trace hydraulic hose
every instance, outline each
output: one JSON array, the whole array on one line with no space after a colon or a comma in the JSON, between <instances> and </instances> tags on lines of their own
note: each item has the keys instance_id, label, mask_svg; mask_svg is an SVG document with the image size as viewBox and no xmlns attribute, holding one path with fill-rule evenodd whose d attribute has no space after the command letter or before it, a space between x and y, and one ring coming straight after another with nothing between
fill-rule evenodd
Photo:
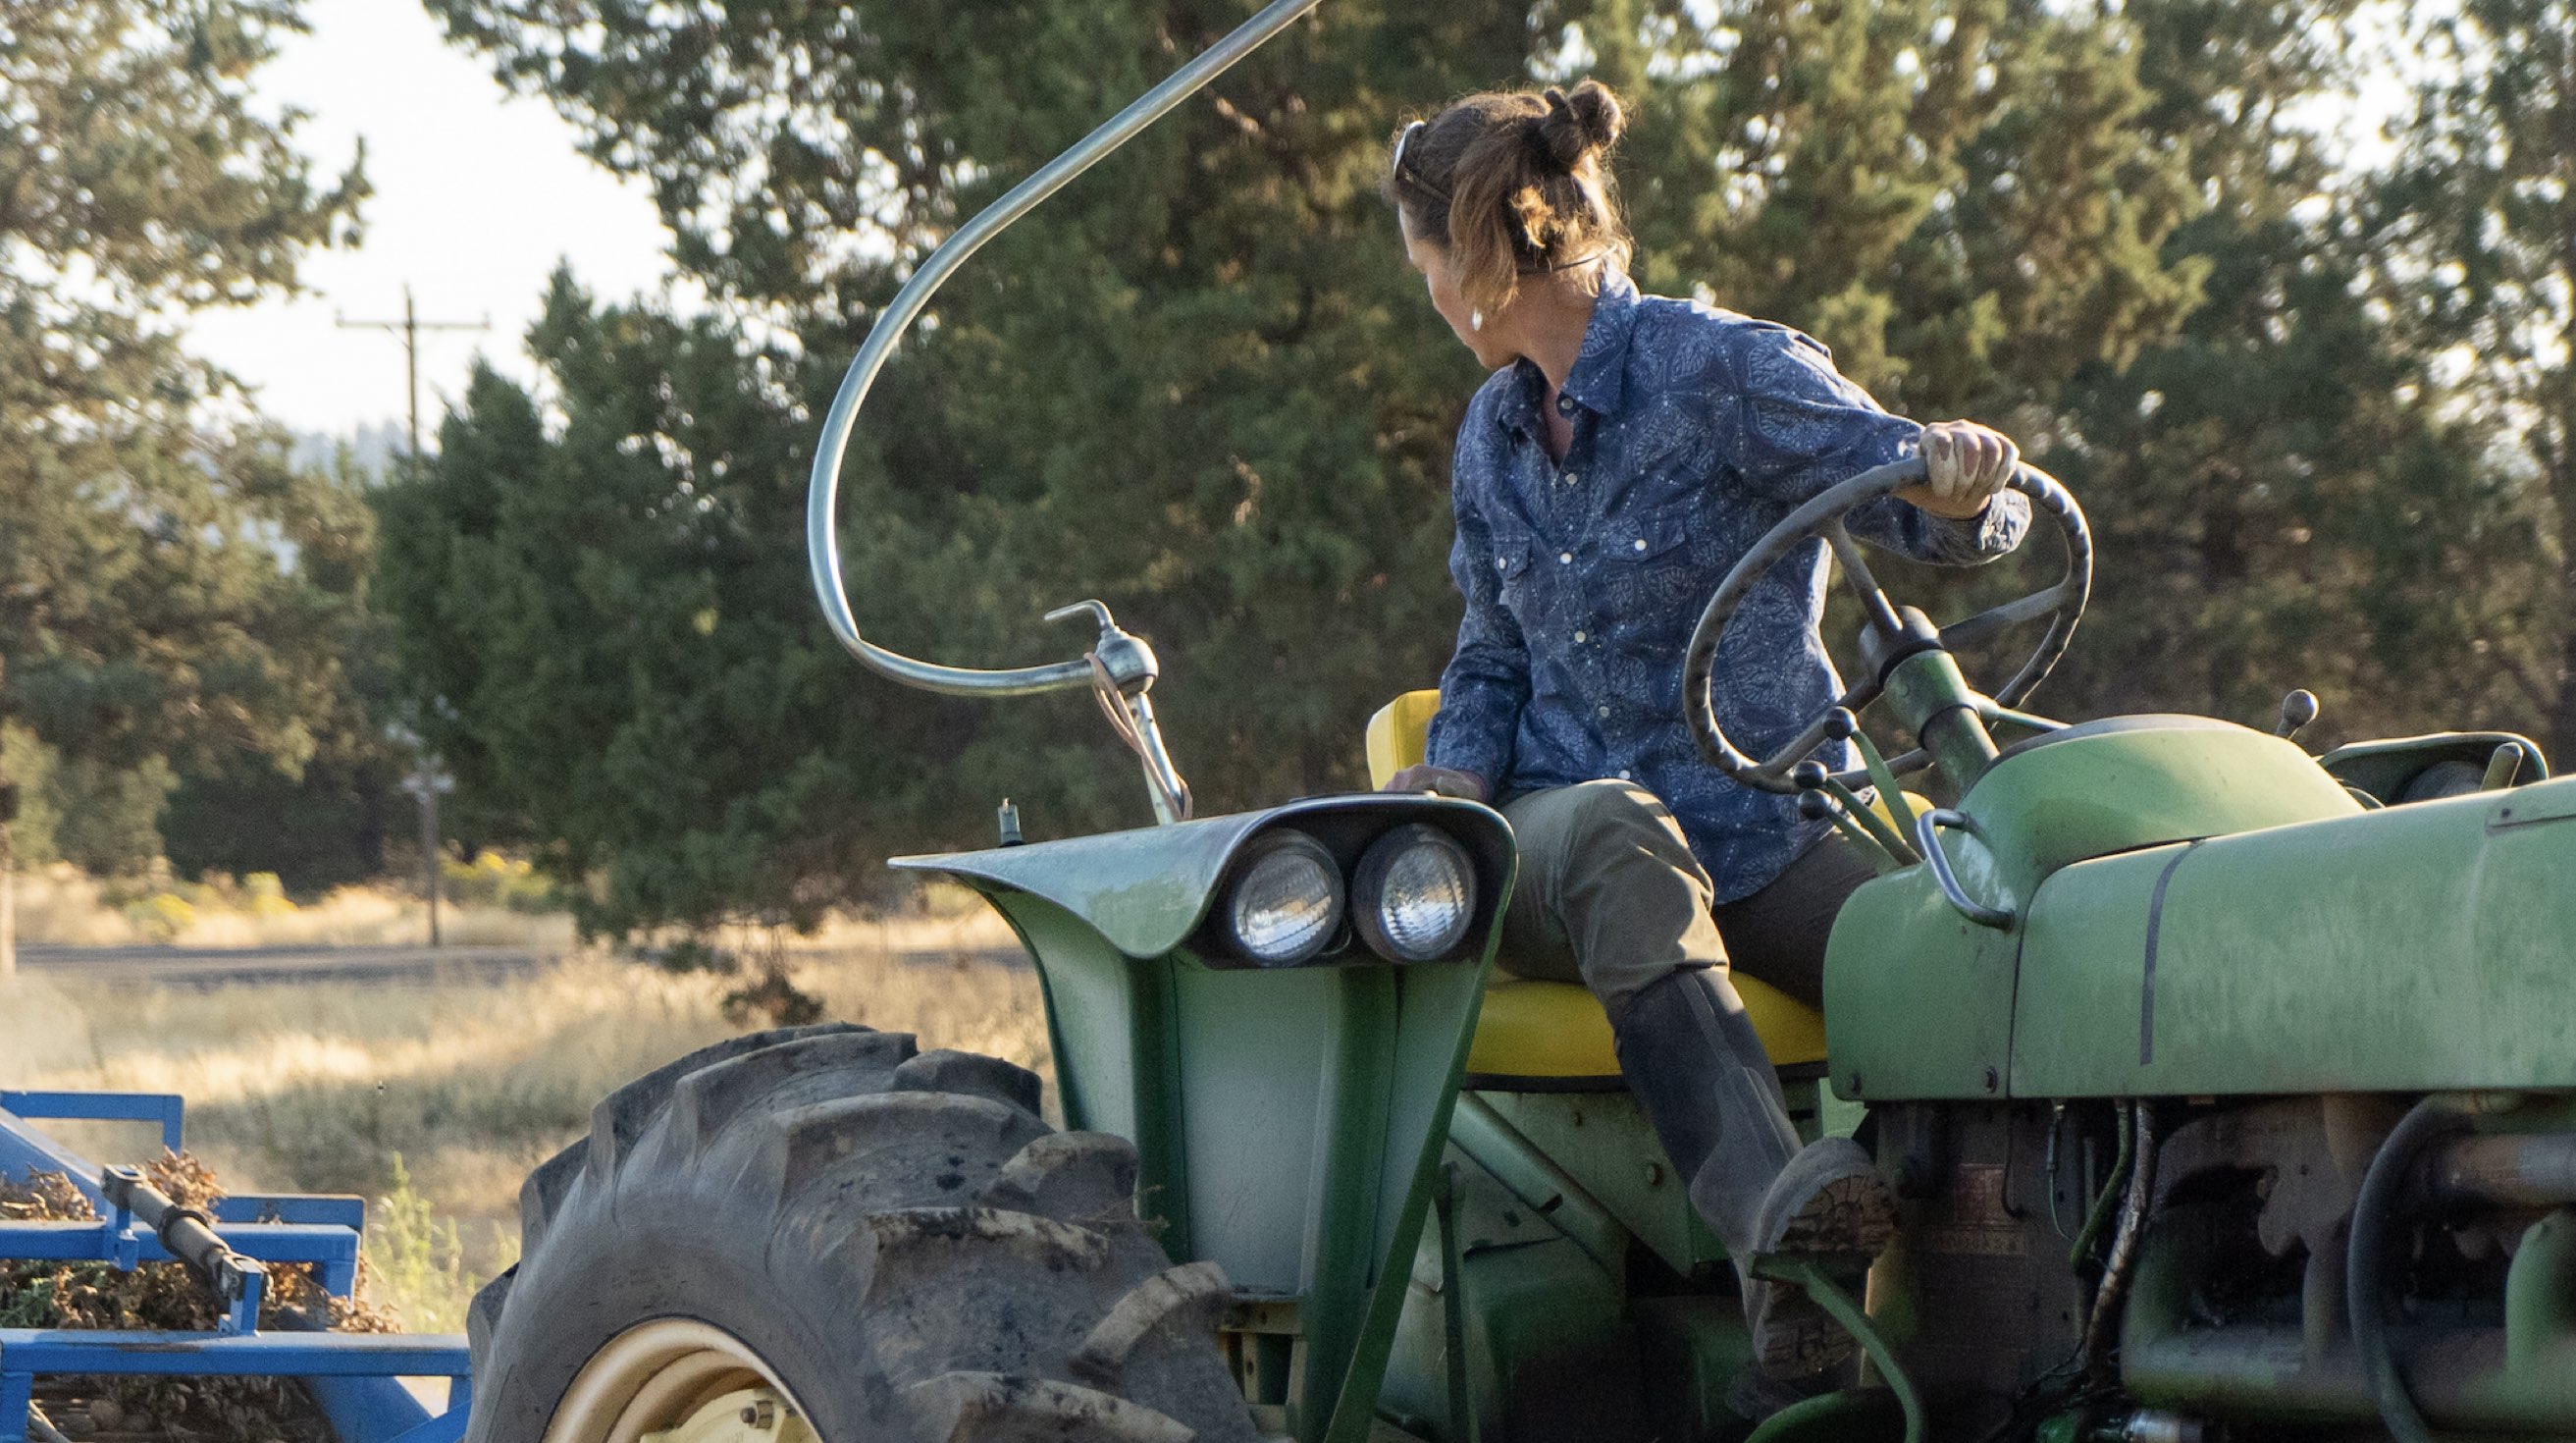
<instances>
[{"instance_id":1,"label":"hydraulic hose","mask_svg":"<svg viewBox=\"0 0 2576 1443\"><path fill-rule=\"evenodd\" d=\"M2141 1099L2132 1104L2134 1123L2134 1152L2131 1172L2102 1281L2096 1293L2082 1342L2087 1374L2097 1374L2107 1367L2121 1307L2131 1280L2153 1202L2157 1143L2152 1102Z\"/></svg>"},{"instance_id":2,"label":"hydraulic hose","mask_svg":"<svg viewBox=\"0 0 2576 1443\"><path fill-rule=\"evenodd\" d=\"M2131 1110L2115 1105L2117 1153L2113 1167L2092 1204L2069 1253L2069 1268L2080 1270L2089 1259L2102 1230L2110 1221L2115 1204L2114 1199L2121 1193L2134 1159L2135 1137Z\"/></svg>"},{"instance_id":3,"label":"hydraulic hose","mask_svg":"<svg viewBox=\"0 0 2576 1443\"><path fill-rule=\"evenodd\" d=\"M2404 1117L2379 1147L2361 1183L2348 1236L2346 1286L2350 1329L2369 1393L2395 1443L2433 1443L2433 1435L2399 1375L2386 1327L2386 1309L2382 1273L2400 1193L2416 1158L2427 1143L2466 1129L2469 1115L2457 1102L2437 1095L2423 1098Z\"/></svg>"}]
</instances>

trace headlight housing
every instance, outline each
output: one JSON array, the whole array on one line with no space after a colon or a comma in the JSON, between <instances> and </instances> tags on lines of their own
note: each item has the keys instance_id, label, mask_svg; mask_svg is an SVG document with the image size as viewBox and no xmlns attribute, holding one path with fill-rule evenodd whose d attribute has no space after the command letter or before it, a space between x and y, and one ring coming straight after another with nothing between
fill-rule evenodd
<instances>
[{"instance_id":1,"label":"headlight housing","mask_svg":"<svg viewBox=\"0 0 2576 1443\"><path fill-rule=\"evenodd\" d=\"M1341 927L1347 909L1342 877L1334 858L1318 841L1298 831L1270 831L1250 844L1222 906L1228 939L1243 956L1263 967L1293 966L1312 959L1329 945Z\"/></svg>"},{"instance_id":2,"label":"headlight housing","mask_svg":"<svg viewBox=\"0 0 2576 1443\"><path fill-rule=\"evenodd\" d=\"M1395 829L1378 839L1361 858L1354 883L1356 927L1369 947L1381 956L1396 962L1425 962L1443 959L1455 950L1471 925L1477 903L1476 872L1466 849L1438 828L1415 822Z\"/></svg>"}]
</instances>

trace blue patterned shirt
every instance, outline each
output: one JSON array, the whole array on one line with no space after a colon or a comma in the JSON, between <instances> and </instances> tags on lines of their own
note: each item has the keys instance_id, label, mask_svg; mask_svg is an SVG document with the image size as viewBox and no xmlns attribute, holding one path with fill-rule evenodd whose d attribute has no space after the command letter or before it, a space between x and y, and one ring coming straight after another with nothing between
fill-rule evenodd
<instances>
[{"instance_id":1,"label":"blue patterned shirt","mask_svg":"<svg viewBox=\"0 0 2576 1443\"><path fill-rule=\"evenodd\" d=\"M1450 569L1467 605L1429 739L1428 761L1485 777L1497 799L1598 778L1631 779L1655 793L1675 814L1723 903L1758 892L1831 827L1798 817L1794 799L1738 786L1701 757L1685 719L1680 685L1684 653L1701 609L1732 566L1794 506L1855 474L1912 452L1921 427L1889 414L1835 369L1824 346L1792 329L1696 303L1641 296L1623 274L1608 277L1557 405L1573 424L1573 441L1561 465L1544 448L1545 376L1525 359L1495 374L1475 395L1458 437L1452 473L1456 532ZM1841 685L1818 635L1828 575L1824 542L1812 539L1752 590L1721 642L1714 682L1717 713L1741 750L1766 758L1839 695ZM1918 560L1971 565L2011 550L2027 528L2027 502L2008 492L1973 520L1946 520L1888 498L1849 517L1851 534ZM1857 764L1846 743L1818 754L1838 768Z\"/></svg>"}]
</instances>

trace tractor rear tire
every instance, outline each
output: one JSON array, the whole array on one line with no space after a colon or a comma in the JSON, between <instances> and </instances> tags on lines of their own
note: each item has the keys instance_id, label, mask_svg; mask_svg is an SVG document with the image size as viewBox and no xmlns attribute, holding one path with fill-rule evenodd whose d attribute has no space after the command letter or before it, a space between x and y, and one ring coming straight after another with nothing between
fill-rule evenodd
<instances>
[{"instance_id":1,"label":"tractor rear tire","mask_svg":"<svg viewBox=\"0 0 2576 1443\"><path fill-rule=\"evenodd\" d=\"M476 1297L469 1322L475 1380L468 1443L599 1443L680 1426L721 1396L762 1385L780 1392L822 1443L1032 1443L1040 1438L1124 1443L1253 1443L1259 1436L1213 1338L1227 1283L1213 1263L1174 1266L1133 1210L1134 1148L1107 1134L1053 1131L1039 1118L1040 1081L1025 1069L977 1054L917 1051L912 1036L829 1024L756 1034L707 1048L627 1085L598 1105L589 1135L535 1170L522 1189L523 1260Z\"/></svg>"}]
</instances>

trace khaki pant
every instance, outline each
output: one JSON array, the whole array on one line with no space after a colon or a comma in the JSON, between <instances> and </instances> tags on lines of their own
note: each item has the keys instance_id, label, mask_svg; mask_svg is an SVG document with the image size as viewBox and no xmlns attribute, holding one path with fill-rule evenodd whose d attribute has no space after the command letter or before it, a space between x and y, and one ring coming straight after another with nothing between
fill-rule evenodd
<instances>
[{"instance_id":1,"label":"khaki pant","mask_svg":"<svg viewBox=\"0 0 2576 1443\"><path fill-rule=\"evenodd\" d=\"M1830 837L1799 858L1779 877L1749 897L1712 908L1713 886L1668 809L1649 791L1630 782L1603 780L1524 794L1500 807L1519 840L1520 871L1505 919L1501 965L1515 976L1582 983L1600 998L1615 1022L1639 989L1680 968L1736 966L1803 1002L1820 1006L1824 952L1834 917L1853 890L1876 874L1868 859L1842 837Z\"/></svg>"}]
</instances>

